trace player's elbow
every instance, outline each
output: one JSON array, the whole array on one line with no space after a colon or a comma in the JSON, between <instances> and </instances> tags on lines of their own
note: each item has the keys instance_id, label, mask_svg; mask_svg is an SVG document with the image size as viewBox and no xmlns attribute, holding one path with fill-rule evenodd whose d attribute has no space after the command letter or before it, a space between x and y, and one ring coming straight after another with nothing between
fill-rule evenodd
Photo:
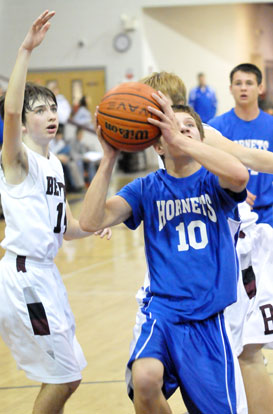
<instances>
[{"instance_id":1,"label":"player's elbow","mask_svg":"<svg viewBox=\"0 0 273 414\"><path fill-rule=\"evenodd\" d=\"M5 110L4 117L5 123L11 122L18 119L19 120L21 120L22 115L22 111L21 108L14 108L11 106L7 106L6 108L5 106Z\"/></svg>"},{"instance_id":2,"label":"player's elbow","mask_svg":"<svg viewBox=\"0 0 273 414\"><path fill-rule=\"evenodd\" d=\"M234 183L237 187L241 188L245 188L248 182L249 178L249 174L247 169L242 165L234 171L233 172L233 177Z\"/></svg>"},{"instance_id":3,"label":"player's elbow","mask_svg":"<svg viewBox=\"0 0 273 414\"><path fill-rule=\"evenodd\" d=\"M63 237L65 241L70 241L74 239L72 235L67 231L65 232Z\"/></svg>"},{"instance_id":4,"label":"player's elbow","mask_svg":"<svg viewBox=\"0 0 273 414\"><path fill-rule=\"evenodd\" d=\"M80 229L86 232L92 232L92 233L100 229L100 227L96 226L96 223L92 222L92 221L85 217L80 217L79 221Z\"/></svg>"}]
</instances>

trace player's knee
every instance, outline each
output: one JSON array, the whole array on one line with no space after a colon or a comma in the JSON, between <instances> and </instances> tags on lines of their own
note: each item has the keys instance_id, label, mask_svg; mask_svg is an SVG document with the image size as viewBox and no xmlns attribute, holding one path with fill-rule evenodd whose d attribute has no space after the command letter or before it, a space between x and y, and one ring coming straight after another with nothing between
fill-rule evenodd
<instances>
[{"instance_id":1,"label":"player's knee","mask_svg":"<svg viewBox=\"0 0 273 414\"><path fill-rule=\"evenodd\" d=\"M162 373L156 369L152 369L151 367L140 367L133 370L133 377L132 375L133 382L134 392L139 394L144 398L151 398L161 392L162 387L163 383Z\"/></svg>"},{"instance_id":2,"label":"player's knee","mask_svg":"<svg viewBox=\"0 0 273 414\"><path fill-rule=\"evenodd\" d=\"M77 380L79 381L76 381L69 383L66 384L68 389L68 391L70 395L74 393L79 386L81 382L81 380Z\"/></svg>"}]
</instances>

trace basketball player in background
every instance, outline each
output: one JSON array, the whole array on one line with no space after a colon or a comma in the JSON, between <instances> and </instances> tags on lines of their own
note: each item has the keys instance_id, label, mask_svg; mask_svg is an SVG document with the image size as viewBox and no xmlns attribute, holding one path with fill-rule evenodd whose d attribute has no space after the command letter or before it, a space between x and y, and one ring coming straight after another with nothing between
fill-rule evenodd
<instances>
[{"instance_id":1,"label":"basketball player in background","mask_svg":"<svg viewBox=\"0 0 273 414\"><path fill-rule=\"evenodd\" d=\"M273 385L263 361L262 349L264 345L273 347L273 334L272 325L273 321L271 310L273 303L273 285L271 277L273 256L271 250L273 243L273 231L268 224L257 224L257 214L251 211L246 203L239 204L240 217L242 221L242 231L237 246L237 251L242 270L245 275L250 276L249 285L245 290L242 277L238 280L238 301L227 309L227 315L232 331L234 346L238 356L244 380L248 400L249 414L268 414L273 406ZM267 151L245 147L225 138L217 131L204 124L204 142L209 145L218 147L238 157L246 167L258 171L273 173L273 154ZM185 87L181 79L173 73L162 72L153 74L140 80L157 90L161 90L170 100L176 106L186 101ZM138 293L137 298L143 296L142 287ZM251 195L247 199L249 203L253 203ZM144 287L148 284L145 277Z\"/></svg>"},{"instance_id":2,"label":"basketball player in background","mask_svg":"<svg viewBox=\"0 0 273 414\"><path fill-rule=\"evenodd\" d=\"M4 214L6 223L5 238L0 245L7 251L0 263L0 334L12 353L19 368L24 370L28 378L43 383L34 405L33 414L61 414L66 401L79 385L81 380L81 370L85 367L86 363L82 350L76 338L74 318L69 305L65 288L53 260L64 238L68 240L85 237L91 234L81 230L78 222L72 215L65 197L65 187L63 171L60 162L48 149L49 142L55 136L58 127L57 106L55 95L47 88L32 84L26 84L26 77L29 60L32 52L43 40L50 25L50 20L56 12L45 11L34 22L19 49L15 65L10 78L7 91L0 104L1 114L4 120L4 138L1 157L0 185ZM109 232L105 229L100 236Z\"/></svg>"},{"instance_id":3,"label":"basketball player in background","mask_svg":"<svg viewBox=\"0 0 273 414\"><path fill-rule=\"evenodd\" d=\"M150 285L146 292L134 331L134 339L127 371L128 390L137 414L171 413L167 400L179 386L186 405L190 413L207 413L214 414L247 413L246 402L238 361L233 356L222 310L236 299L236 271L234 243L225 215L233 215L233 209L246 195L245 187L248 179L248 172L238 159L218 149L209 147L202 142L203 130L200 118L190 107L185 106L175 115L168 101L161 93L154 96L163 112L147 107L160 121L149 119L151 123L161 128L162 136L154 145L156 152L165 159L166 170L160 170L145 177L134 180L106 201L107 193L113 169L119 152L102 139L98 130L104 154L98 170L86 194L79 224L87 231L92 231L105 225L110 226L123 222L131 229L135 229L144 221L145 247L150 279ZM182 212L185 198L193 203L186 214ZM226 262L226 256L234 257L234 261ZM211 352L211 345L214 349L213 359ZM170 212L176 208L176 215ZM197 241L196 232L200 235Z\"/></svg>"},{"instance_id":4,"label":"basketball player in background","mask_svg":"<svg viewBox=\"0 0 273 414\"><path fill-rule=\"evenodd\" d=\"M229 111L209 121L208 124L220 131L223 136L248 148L258 148L267 151L273 152L273 117L260 109L258 103L259 97L263 91L262 78L262 74L259 68L255 65L248 63L237 65L230 73L230 90L235 102L235 107ZM258 214L258 219L257 223L269 223L273 228L273 191L272 184L273 176L268 174L264 174L255 170L250 169L250 177L248 185L248 189L254 196L253 210Z\"/></svg>"}]
</instances>

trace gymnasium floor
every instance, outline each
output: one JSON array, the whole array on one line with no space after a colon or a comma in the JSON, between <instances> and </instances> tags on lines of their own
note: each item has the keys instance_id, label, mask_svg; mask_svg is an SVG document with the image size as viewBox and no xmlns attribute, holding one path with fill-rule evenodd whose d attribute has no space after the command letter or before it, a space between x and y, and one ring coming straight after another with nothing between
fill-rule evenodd
<instances>
[{"instance_id":1,"label":"gymnasium floor","mask_svg":"<svg viewBox=\"0 0 273 414\"><path fill-rule=\"evenodd\" d=\"M135 318L136 306L135 296L137 289L141 286L146 269L144 256L142 228L133 232L128 230L123 224L113 228L113 235L111 241L102 240L94 236L81 240L65 242L56 259L56 263L60 270L69 295L71 306L75 316L77 329L77 337L83 348L88 364L87 368L83 372L83 382L79 388L66 405L65 414L134 414L133 406L127 396L124 375ZM0 381L0 414L30 414L34 400L38 392L39 386L26 378L24 373L17 370L16 365L3 341L0 339L1 372ZM183 414L186 410L181 399L179 391L169 400L174 414ZM117 174L110 191L112 194L134 176ZM82 195L74 194L69 197L70 203L73 213L77 217L80 211ZM264 351L269 362L268 368L273 379L273 354L269 351ZM3 237L4 224L3 219L0 223L0 237Z\"/></svg>"}]
</instances>

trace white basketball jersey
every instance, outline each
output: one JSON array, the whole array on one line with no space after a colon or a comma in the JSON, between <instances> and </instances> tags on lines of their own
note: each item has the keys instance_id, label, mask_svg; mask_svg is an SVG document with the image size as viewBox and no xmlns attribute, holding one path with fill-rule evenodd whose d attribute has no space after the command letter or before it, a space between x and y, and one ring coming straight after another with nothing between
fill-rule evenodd
<instances>
[{"instance_id":1,"label":"white basketball jersey","mask_svg":"<svg viewBox=\"0 0 273 414\"><path fill-rule=\"evenodd\" d=\"M21 184L13 185L7 183L2 169L0 166L0 187L3 210L6 224L4 241L0 244L3 248L16 254L40 260L50 261L54 259L61 244L66 227L66 207L64 178L62 166L59 160L51 153L48 159L31 150L25 146L28 157L29 171L27 176Z\"/></svg>"}]
</instances>

